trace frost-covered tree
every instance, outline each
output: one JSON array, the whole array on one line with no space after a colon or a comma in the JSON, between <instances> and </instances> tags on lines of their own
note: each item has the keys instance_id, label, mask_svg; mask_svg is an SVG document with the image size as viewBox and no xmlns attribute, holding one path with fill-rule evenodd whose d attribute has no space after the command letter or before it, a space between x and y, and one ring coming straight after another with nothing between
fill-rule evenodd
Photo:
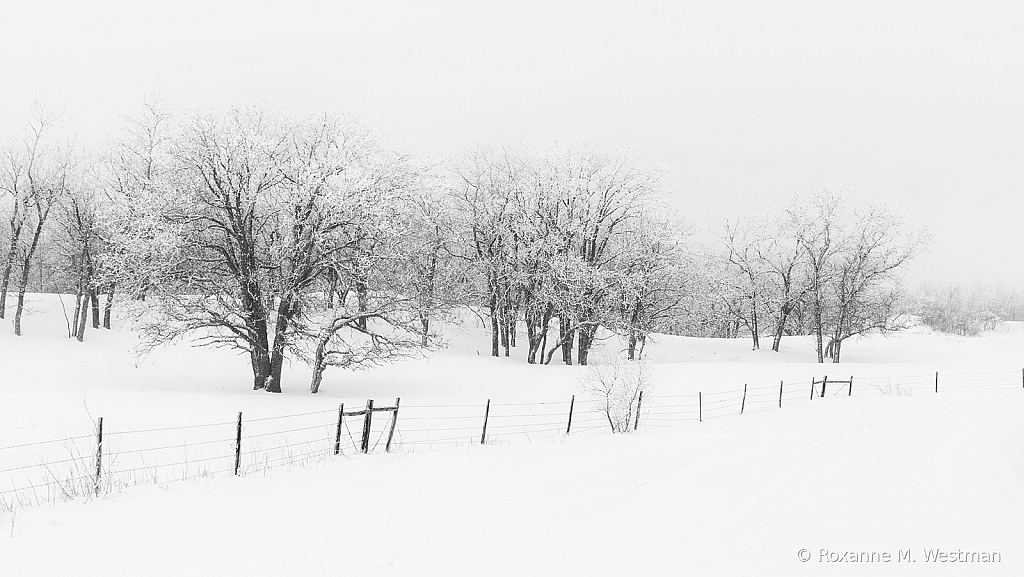
<instances>
[{"instance_id":1,"label":"frost-covered tree","mask_svg":"<svg viewBox=\"0 0 1024 577\"><path fill-rule=\"evenodd\" d=\"M837 193L826 187L820 190L792 196L786 210L788 223L803 254L805 264L806 302L810 315L811 331L815 338L818 363L823 363L825 356L825 344L828 298L827 291L835 273L835 259L842 237L839 209L841 198Z\"/></svg>"},{"instance_id":2,"label":"frost-covered tree","mask_svg":"<svg viewBox=\"0 0 1024 577\"><path fill-rule=\"evenodd\" d=\"M828 314L829 340L825 352L834 362L839 362L843 342L850 337L870 331L888 332L902 328L905 324L900 321L898 304L902 296L901 273L907 263L925 247L928 237L922 232L909 230L902 218L893 208L883 204L876 204L854 215L851 228L839 244L830 285Z\"/></svg>"},{"instance_id":3,"label":"frost-covered tree","mask_svg":"<svg viewBox=\"0 0 1024 577\"><path fill-rule=\"evenodd\" d=\"M609 328L626 336L626 360L641 360L649 336L655 332L672 332L674 320L685 314L696 289L692 276L692 270L696 265L688 246L689 229L682 223L668 216L663 207L652 207L631 228L623 240L626 247L618 263L617 289L618 293L619 323Z\"/></svg>"},{"instance_id":4,"label":"frost-covered tree","mask_svg":"<svg viewBox=\"0 0 1024 577\"><path fill-rule=\"evenodd\" d=\"M763 223L755 221L748 222L740 219L727 223L721 239L723 250L722 264L725 274L720 277L723 302L733 316L741 321L747 328L752 338L752 348L757 351L760 347L761 321L765 313L765 306L768 299L770 270L764 258L767 243Z\"/></svg>"},{"instance_id":5,"label":"frost-covered tree","mask_svg":"<svg viewBox=\"0 0 1024 577\"><path fill-rule=\"evenodd\" d=\"M109 310L111 305L108 299L105 313L101 313L99 293L102 289L101 281L105 247L99 217L101 197L98 191L96 179L83 174L58 209L54 220L52 249L61 263L60 274L56 275L62 279L64 287L70 289L76 295L73 315L69 320L69 336L74 337L81 343L84 339L88 317L91 310L93 328L99 328L102 322L105 328L110 328Z\"/></svg>"},{"instance_id":6,"label":"frost-covered tree","mask_svg":"<svg viewBox=\"0 0 1024 577\"><path fill-rule=\"evenodd\" d=\"M0 318L5 317L7 296L12 275L16 275L17 291L15 314L13 321L15 334L21 335L25 298L29 283L29 276L50 217L55 208L61 203L74 183L74 158L69 146L57 140L58 117L38 106L33 116L25 125L22 133L9 141L4 147L0 161L0 188L9 202L9 238L0 286Z\"/></svg>"}]
</instances>

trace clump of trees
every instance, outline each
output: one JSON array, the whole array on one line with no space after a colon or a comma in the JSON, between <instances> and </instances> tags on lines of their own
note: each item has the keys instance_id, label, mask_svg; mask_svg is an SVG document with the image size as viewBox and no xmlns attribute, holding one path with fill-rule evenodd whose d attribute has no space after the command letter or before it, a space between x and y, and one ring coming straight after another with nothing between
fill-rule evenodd
<instances>
[{"instance_id":1,"label":"clump of trees","mask_svg":"<svg viewBox=\"0 0 1024 577\"><path fill-rule=\"evenodd\" d=\"M516 149L476 149L455 165L452 192L462 243L470 249L461 256L471 262L476 275L477 302L486 309L491 325L491 355L508 354L516 344L516 328L521 321L526 327L528 363L548 364L557 352L565 364L585 363L601 327L627 337L629 359L640 355L649 333L666 329L671 318L679 313L688 287L684 249L688 234L686 227L667 216L662 204L661 174L628 154L611 154L584 147L566 146L543 151Z\"/></svg>"},{"instance_id":2,"label":"clump of trees","mask_svg":"<svg viewBox=\"0 0 1024 577\"><path fill-rule=\"evenodd\" d=\"M928 233L911 229L899 213L881 202L859 210L846 210L840 195L827 188L795 194L782 210L765 218L729 221L720 237L718 292L728 320L743 324L755 350L760 347L760 335L772 334L772 350L777 351L784 334L813 334L818 362L839 362L843 343L851 337L871 331L888 332L905 327L908 319L899 312L904 293L900 276L909 261L927 246Z\"/></svg>"},{"instance_id":3,"label":"clump of trees","mask_svg":"<svg viewBox=\"0 0 1024 577\"><path fill-rule=\"evenodd\" d=\"M319 392L328 367L364 368L412 356L439 345L438 326L472 310L489 326L490 355L509 356L517 349L530 364L588 364L595 342L614 337L627 361L640 360L653 333L728 337L750 336L756 349L767 336L776 352L784 335L815 335L818 360L839 361L843 342L856 334L899 329L900 272L927 241L884 204L848 211L837 194L825 189L795 195L784 208L764 218L730 220L715 247L695 243L690 226L667 205L663 173L632 154L572 144L537 150L523 147L477 147L452 161L429 166L386 146L377 133L355 119L327 114L294 117L255 107L208 112L174 112L156 101L144 104L99 151L82 154L59 141L56 118L42 113L4 147L0 165L1 258L0 317L4 317L9 286L16 291L15 333L20 334L24 295L28 289L76 295L68 316L68 336L84 342L87 326L109 328L114 306L127 308L140 331L144 351L186 337L200 345L234 348L248 359L255 389L279 393L284 364L295 358L311 366L310 391Z\"/></svg>"}]
</instances>

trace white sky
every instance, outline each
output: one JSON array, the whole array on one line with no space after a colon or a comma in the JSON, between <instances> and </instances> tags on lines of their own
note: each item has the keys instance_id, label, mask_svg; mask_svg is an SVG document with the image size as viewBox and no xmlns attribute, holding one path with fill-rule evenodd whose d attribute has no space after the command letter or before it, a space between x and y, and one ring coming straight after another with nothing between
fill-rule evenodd
<instances>
[{"instance_id":1,"label":"white sky","mask_svg":"<svg viewBox=\"0 0 1024 577\"><path fill-rule=\"evenodd\" d=\"M153 90L175 105L209 107L260 102L287 109L325 108L362 115L396 145L434 156L454 155L477 142L545 144L556 138L583 139L606 147L641 147L647 160L671 167L677 200L697 224L716 227L727 215L763 211L794 189L822 182L844 187L854 204L880 198L894 201L937 235L931 252L914 263L909 279L1024 282L1024 3L972 1L744 2L737 1L600 3L591 1L423 2L58 2L6 0L0 6L0 132L38 100L64 105L71 129L87 141L99 138Z\"/></svg>"}]
</instances>

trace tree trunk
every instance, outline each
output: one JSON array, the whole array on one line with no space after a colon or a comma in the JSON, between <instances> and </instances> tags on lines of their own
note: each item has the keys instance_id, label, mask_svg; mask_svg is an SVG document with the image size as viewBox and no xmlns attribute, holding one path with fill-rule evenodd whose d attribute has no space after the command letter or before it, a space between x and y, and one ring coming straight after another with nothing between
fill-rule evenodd
<instances>
[{"instance_id":1,"label":"tree trunk","mask_svg":"<svg viewBox=\"0 0 1024 577\"><path fill-rule=\"evenodd\" d=\"M630 331L628 338L627 351L627 360L631 361L635 360L635 355L637 343L637 337L635 332Z\"/></svg>"},{"instance_id":2,"label":"tree trunk","mask_svg":"<svg viewBox=\"0 0 1024 577\"><path fill-rule=\"evenodd\" d=\"M489 306L491 325L491 356L495 357L499 357L499 331L497 313L497 298L493 291L492 292L490 298Z\"/></svg>"},{"instance_id":3,"label":"tree trunk","mask_svg":"<svg viewBox=\"0 0 1024 577\"><path fill-rule=\"evenodd\" d=\"M76 309L79 313L77 317L78 323L76 327L76 339L80 342L84 342L84 334L87 326L88 306L89 297L87 292L82 292L77 299Z\"/></svg>"},{"instance_id":4,"label":"tree trunk","mask_svg":"<svg viewBox=\"0 0 1024 577\"><path fill-rule=\"evenodd\" d=\"M69 332L69 338L75 338L81 341L79 327L79 320L82 310L82 296L80 288L76 295L76 305Z\"/></svg>"},{"instance_id":5,"label":"tree trunk","mask_svg":"<svg viewBox=\"0 0 1024 577\"><path fill-rule=\"evenodd\" d=\"M358 304L358 312L365 313L368 307L368 287L361 281L356 281L356 289ZM357 321L357 325L360 329L365 331L367 327L367 319L364 317L360 317Z\"/></svg>"},{"instance_id":6,"label":"tree trunk","mask_svg":"<svg viewBox=\"0 0 1024 577\"><path fill-rule=\"evenodd\" d=\"M17 306L14 320L15 336L21 336L21 323L24 307L24 299L28 284L31 264L45 222L44 218L40 218L35 228L32 241L25 254L22 268L18 294Z\"/></svg>"},{"instance_id":7,"label":"tree trunk","mask_svg":"<svg viewBox=\"0 0 1024 577\"><path fill-rule=\"evenodd\" d=\"M540 342L536 317L527 310L525 317L525 323L527 332L528 344L528 351L527 360L528 364L536 364L536 356L537 346Z\"/></svg>"},{"instance_id":8,"label":"tree trunk","mask_svg":"<svg viewBox=\"0 0 1024 577\"><path fill-rule=\"evenodd\" d=\"M326 364L325 351L332 335L331 331L323 330L317 341L314 358L312 377L310 387L311 394L317 394L322 382L322 375L326 368Z\"/></svg>"},{"instance_id":9,"label":"tree trunk","mask_svg":"<svg viewBox=\"0 0 1024 577\"><path fill-rule=\"evenodd\" d=\"M751 320L750 327L752 335L753 346L753 350L759 350L759 328L757 312L756 300L752 300L751 309Z\"/></svg>"},{"instance_id":10,"label":"tree trunk","mask_svg":"<svg viewBox=\"0 0 1024 577\"><path fill-rule=\"evenodd\" d=\"M818 363L824 363L824 353L823 330L822 312L821 309L820 296L816 296L813 306L813 329L816 339L816 348Z\"/></svg>"},{"instance_id":11,"label":"tree trunk","mask_svg":"<svg viewBox=\"0 0 1024 577\"><path fill-rule=\"evenodd\" d=\"M92 328L99 329L101 320L100 305L99 296L94 288L89 290L89 298L91 306L92 318Z\"/></svg>"},{"instance_id":12,"label":"tree trunk","mask_svg":"<svg viewBox=\"0 0 1024 577\"><path fill-rule=\"evenodd\" d=\"M509 346L509 338L507 316L507 308L501 307L500 309L498 322L499 326L499 333L501 345L504 350L504 356L508 357L510 353Z\"/></svg>"},{"instance_id":13,"label":"tree trunk","mask_svg":"<svg viewBox=\"0 0 1024 577\"><path fill-rule=\"evenodd\" d=\"M276 318L272 350L269 366L269 373L266 388L266 392L281 393L281 378L287 338L286 333L291 319L295 312L291 296L281 298L278 307ZM365 328L365 318L361 318L362 324Z\"/></svg>"},{"instance_id":14,"label":"tree trunk","mask_svg":"<svg viewBox=\"0 0 1024 577\"><path fill-rule=\"evenodd\" d=\"M3 274L2 281L0 281L0 319L5 318L6 308L6 300L8 292L10 279L16 255L17 247L13 240L12 245L8 255Z\"/></svg>"},{"instance_id":15,"label":"tree trunk","mask_svg":"<svg viewBox=\"0 0 1024 577\"><path fill-rule=\"evenodd\" d=\"M562 352L562 356L563 362L567 365L573 365L572 354L572 349L575 338L575 330L572 326L570 317L564 313L559 315L559 327L560 344Z\"/></svg>"},{"instance_id":16,"label":"tree trunk","mask_svg":"<svg viewBox=\"0 0 1024 577\"><path fill-rule=\"evenodd\" d=\"M518 317L518 309L511 310L507 320L508 328L509 344L512 348L516 348L516 333Z\"/></svg>"},{"instance_id":17,"label":"tree trunk","mask_svg":"<svg viewBox=\"0 0 1024 577\"><path fill-rule=\"evenodd\" d=\"M832 356L833 363L839 363L840 361L841 348L843 340L836 340L833 347Z\"/></svg>"},{"instance_id":18,"label":"tree trunk","mask_svg":"<svg viewBox=\"0 0 1024 577\"><path fill-rule=\"evenodd\" d=\"M791 307L787 306L782 306L776 327L772 345L772 351L777 352L779 351L780 344L784 333Z\"/></svg>"},{"instance_id":19,"label":"tree trunk","mask_svg":"<svg viewBox=\"0 0 1024 577\"><path fill-rule=\"evenodd\" d=\"M115 292L115 288L114 284L111 284L106 294L106 298L104 306L103 317L103 328L109 330L111 327L111 318L114 294Z\"/></svg>"},{"instance_id":20,"label":"tree trunk","mask_svg":"<svg viewBox=\"0 0 1024 577\"><path fill-rule=\"evenodd\" d=\"M590 349L594 340L598 326L595 324L588 324L581 327L579 331L578 352L578 362L581 366L587 364Z\"/></svg>"},{"instance_id":21,"label":"tree trunk","mask_svg":"<svg viewBox=\"0 0 1024 577\"><path fill-rule=\"evenodd\" d=\"M525 318L528 340L528 363L533 364L538 362L538 352L543 357L543 352L546 347L546 342L547 330L552 314L552 309L549 305L542 313L530 312L530 308L526 308ZM539 360L543 361L542 357Z\"/></svg>"},{"instance_id":22,"label":"tree trunk","mask_svg":"<svg viewBox=\"0 0 1024 577\"><path fill-rule=\"evenodd\" d=\"M334 308L334 298L337 291L338 277L337 271L333 268L328 268L326 272L328 279L328 284L325 297L326 303L328 308Z\"/></svg>"},{"instance_id":23,"label":"tree trunk","mask_svg":"<svg viewBox=\"0 0 1024 577\"><path fill-rule=\"evenodd\" d=\"M421 346L426 347L428 344L429 327L430 319L426 316L421 313L419 316L422 329L421 336Z\"/></svg>"}]
</instances>

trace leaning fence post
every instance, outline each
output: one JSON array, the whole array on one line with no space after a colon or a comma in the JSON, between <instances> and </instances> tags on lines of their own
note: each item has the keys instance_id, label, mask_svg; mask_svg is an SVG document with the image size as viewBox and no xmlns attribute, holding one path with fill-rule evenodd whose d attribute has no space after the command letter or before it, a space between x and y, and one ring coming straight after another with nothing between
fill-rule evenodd
<instances>
[{"instance_id":1,"label":"leaning fence post","mask_svg":"<svg viewBox=\"0 0 1024 577\"><path fill-rule=\"evenodd\" d=\"M740 414L742 415L744 413L745 405L745 401L747 394L747 385L745 382L744 387L743 398L741 404L741 410Z\"/></svg>"},{"instance_id":2,"label":"leaning fence post","mask_svg":"<svg viewBox=\"0 0 1024 577\"><path fill-rule=\"evenodd\" d=\"M698 391L698 406L699 422L702 422L702 393Z\"/></svg>"},{"instance_id":3,"label":"leaning fence post","mask_svg":"<svg viewBox=\"0 0 1024 577\"><path fill-rule=\"evenodd\" d=\"M778 405L780 409L782 407L783 391L784 381L780 381L780 389Z\"/></svg>"},{"instance_id":4,"label":"leaning fence post","mask_svg":"<svg viewBox=\"0 0 1024 577\"><path fill-rule=\"evenodd\" d=\"M242 412L239 412L237 418L236 433L235 458L234 475L239 475L240 465L241 446L242 434Z\"/></svg>"},{"instance_id":5,"label":"leaning fence post","mask_svg":"<svg viewBox=\"0 0 1024 577\"><path fill-rule=\"evenodd\" d=\"M815 381L813 377L812 376L812 380L810 392L810 400L813 400L814 396L814 390L816 382Z\"/></svg>"},{"instance_id":6,"label":"leaning fence post","mask_svg":"<svg viewBox=\"0 0 1024 577\"><path fill-rule=\"evenodd\" d=\"M334 450L334 455L338 455L340 453L341 435L343 423L344 403L340 403L338 413L338 418L336 430L336 434Z\"/></svg>"},{"instance_id":7,"label":"leaning fence post","mask_svg":"<svg viewBox=\"0 0 1024 577\"><path fill-rule=\"evenodd\" d=\"M396 425L400 401L400 397L396 397L395 405L388 437L386 445L386 451L390 453L390 449Z\"/></svg>"},{"instance_id":8,"label":"leaning fence post","mask_svg":"<svg viewBox=\"0 0 1024 577\"><path fill-rule=\"evenodd\" d=\"M363 453L367 453L369 448L369 440L372 421L373 405L373 400L368 398L364 418L364 424L361 445L361 450Z\"/></svg>"},{"instance_id":9,"label":"leaning fence post","mask_svg":"<svg viewBox=\"0 0 1024 577\"><path fill-rule=\"evenodd\" d=\"M823 379L822 383L821 392L821 397L822 399L825 395L825 390L827 382L827 374Z\"/></svg>"},{"instance_id":10,"label":"leaning fence post","mask_svg":"<svg viewBox=\"0 0 1024 577\"><path fill-rule=\"evenodd\" d=\"M103 425L103 417L98 418L96 433L97 437L96 460L96 470L94 490L97 495L100 493L101 484L102 462Z\"/></svg>"},{"instance_id":11,"label":"leaning fence post","mask_svg":"<svg viewBox=\"0 0 1024 577\"><path fill-rule=\"evenodd\" d=\"M572 395L568 417L568 420L566 432L567 436L570 432L574 406L574 401L575 395Z\"/></svg>"},{"instance_id":12,"label":"leaning fence post","mask_svg":"<svg viewBox=\"0 0 1024 577\"><path fill-rule=\"evenodd\" d=\"M848 391L848 396L852 396L852 388L854 380L854 376L852 375L851 374Z\"/></svg>"},{"instance_id":13,"label":"leaning fence post","mask_svg":"<svg viewBox=\"0 0 1024 577\"><path fill-rule=\"evenodd\" d=\"M485 411L485 415L481 437L480 443L481 445L485 444L486 438L487 426L488 422L489 414L490 399L488 399L486 405Z\"/></svg>"},{"instance_id":14,"label":"leaning fence post","mask_svg":"<svg viewBox=\"0 0 1024 577\"><path fill-rule=\"evenodd\" d=\"M935 376L935 393L939 392L938 391L939 379L939 373L940 372L936 371Z\"/></svg>"},{"instance_id":15,"label":"leaning fence post","mask_svg":"<svg viewBox=\"0 0 1024 577\"><path fill-rule=\"evenodd\" d=\"M642 404L642 399L643 391L640 391L638 401L637 409L634 426L634 431L637 430L640 417L641 408ZM627 426L628 428L628 423Z\"/></svg>"}]
</instances>

